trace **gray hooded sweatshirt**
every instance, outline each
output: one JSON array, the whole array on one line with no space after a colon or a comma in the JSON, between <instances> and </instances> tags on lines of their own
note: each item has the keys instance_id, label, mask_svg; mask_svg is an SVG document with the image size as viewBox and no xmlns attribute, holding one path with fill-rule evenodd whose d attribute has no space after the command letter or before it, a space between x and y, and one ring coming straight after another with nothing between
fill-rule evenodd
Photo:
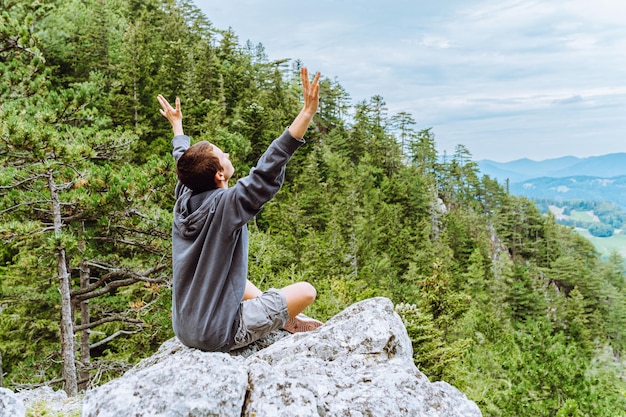
<instances>
[{"instance_id":1,"label":"gray hooded sweatshirt","mask_svg":"<svg viewBox=\"0 0 626 417\"><path fill-rule=\"evenodd\" d=\"M175 190L176 198L172 236L173 276L173 329L179 340L188 346L208 351L228 351L234 342L234 337L239 325L240 309L246 284L248 268L248 233L246 224L280 189L284 180L285 167L291 156L305 141L292 137L286 129L281 136L273 141L247 176L241 179L232 188L211 190L195 194L179 182ZM180 134L172 139L173 155L176 161L190 145L189 137Z\"/></svg>"}]
</instances>

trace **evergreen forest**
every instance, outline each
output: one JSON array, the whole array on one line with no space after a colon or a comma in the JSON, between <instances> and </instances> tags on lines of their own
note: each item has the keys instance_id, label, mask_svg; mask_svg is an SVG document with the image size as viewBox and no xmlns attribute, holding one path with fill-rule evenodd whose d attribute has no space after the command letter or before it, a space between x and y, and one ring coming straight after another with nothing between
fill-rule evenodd
<instances>
[{"instance_id":1,"label":"evergreen forest","mask_svg":"<svg viewBox=\"0 0 626 417\"><path fill-rule=\"evenodd\" d=\"M171 126L158 112L157 94L182 100L185 131L194 141L209 140L230 153L238 176L244 176L273 139L285 129L301 108L299 69L307 64L294 57L270 61L262 45L241 41L233 30L218 28L189 0L0 0L0 365L0 385L15 390L47 384L73 395L116 377L171 338L171 229L175 168L170 152ZM479 406L484 416L626 416L626 372L622 358L626 344L626 290L623 259L617 254L602 260L591 243L525 198L513 196L493 178L481 175L468 149L460 143L452 154L437 155L434 131L409 113L389 114L384 98L372 91L372 98L355 103L332 73L322 74L319 111L302 147L288 165L285 186L250 224L250 279L263 290L306 279L315 285L319 297L306 313L324 321L358 300L379 296L391 298L412 339L416 366L432 380L443 380L457 387Z\"/></svg>"}]
</instances>

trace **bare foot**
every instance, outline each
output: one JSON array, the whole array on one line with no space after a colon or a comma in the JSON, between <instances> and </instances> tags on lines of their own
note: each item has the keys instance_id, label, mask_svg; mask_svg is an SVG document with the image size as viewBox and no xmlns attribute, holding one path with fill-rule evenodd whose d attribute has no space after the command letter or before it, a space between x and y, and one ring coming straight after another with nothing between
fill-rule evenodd
<instances>
[{"instance_id":1,"label":"bare foot","mask_svg":"<svg viewBox=\"0 0 626 417\"><path fill-rule=\"evenodd\" d=\"M303 314L299 314L293 318L292 318L285 323L283 329L291 333L301 332L305 332L315 330L320 327L323 323L317 320L311 318Z\"/></svg>"}]
</instances>

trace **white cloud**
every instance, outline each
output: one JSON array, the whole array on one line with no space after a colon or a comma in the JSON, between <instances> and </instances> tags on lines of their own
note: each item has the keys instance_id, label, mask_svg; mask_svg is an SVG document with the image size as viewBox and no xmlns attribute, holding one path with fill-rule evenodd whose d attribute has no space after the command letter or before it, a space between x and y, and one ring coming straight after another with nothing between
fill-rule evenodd
<instances>
[{"instance_id":1,"label":"white cloud","mask_svg":"<svg viewBox=\"0 0 626 417\"><path fill-rule=\"evenodd\" d=\"M430 35L426 35L417 43L420 45L431 48L442 49L447 49L451 47L450 41L444 38Z\"/></svg>"},{"instance_id":2,"label":"white cloud","mask_svg":"<svg viewBox=\"0 0 626 417\"><path fill-rule=\"evenodd\" d=\"M356 102L379 94L383 96L391 113L405 111L412 113L420 127L433 127L440 148L451 150L456 143L464 143L478 159L511 160L527 156L542 159L570 154L580 156L624 151L623 134L626 130L626 27L626 3L612 0L484 0L433 2L409 0L363 1L356 8L353 2L338 0L319 0L314 4L282 0L261 3L249 0L202 0L196 2L218 28L232 27L242 41L249 39L263 43L270 58L299 58L307 65L340 82Z\"/></svg>"},{"instance_id":3,"label":"white cloud","mask_svg":"<svg viewBox=\"0 0 626 417\"><path fill-rule=\"evenodd\" d=\"M571 0L564 2L564 7L573 14L584 20L592 22L599 25L614 25L623 26L626 14L626 3L621 1L611 0Z\"/></svg>"}]
</instances>

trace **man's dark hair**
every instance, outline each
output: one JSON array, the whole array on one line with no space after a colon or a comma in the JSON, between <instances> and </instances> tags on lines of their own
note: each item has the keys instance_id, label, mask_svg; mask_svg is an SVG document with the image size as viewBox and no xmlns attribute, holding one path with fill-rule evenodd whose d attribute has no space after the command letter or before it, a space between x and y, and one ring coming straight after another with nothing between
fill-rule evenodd
<instances>
[{"instance_id":1,"label":"man's dark hair","mask_svg":"<svg viewBox=\"0 0 626 417\"><path fill-rule=\"evenodd\" d=\"M212 152L213 146L207 141L201 141L189 147L177 161L177 175L179 180L187 187L196 192L201 192L217 188L215 181L215 177L216 173L222 170L219 160Z\"/></svg>"}]
</instances>

